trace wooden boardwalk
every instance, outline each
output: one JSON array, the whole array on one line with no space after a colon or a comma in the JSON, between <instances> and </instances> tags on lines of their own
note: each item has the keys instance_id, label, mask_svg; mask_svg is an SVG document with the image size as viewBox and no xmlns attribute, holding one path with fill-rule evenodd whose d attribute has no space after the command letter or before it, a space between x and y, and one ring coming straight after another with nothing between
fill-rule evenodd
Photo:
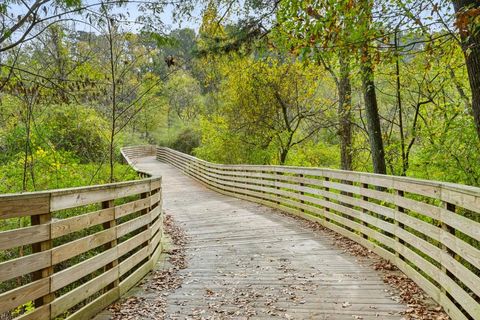
<instances>
[{"instance_id":1,"label":"wooden boardwalk","mask_svg":"<svg viewBox=\"0 0 480 320\"><path fill-rule=\"evenodd\" d=\"M307 228L294 219L257 204L222 195L208 189L170 165L159 162L152 157L137 159L137 167L146 172L163 177L164 208L166 213L172 215L180 226L184 229L189 239L186 251L188 267L180 272L184 275L183 285L167 297L167 319L178 319L199 318L206 319L252 319L256 318L273 319L401 319L406 306L396 302L389 295L390 288L384 284L379 273L333 245L333 236Z\"/></svg>"}]
</instances>

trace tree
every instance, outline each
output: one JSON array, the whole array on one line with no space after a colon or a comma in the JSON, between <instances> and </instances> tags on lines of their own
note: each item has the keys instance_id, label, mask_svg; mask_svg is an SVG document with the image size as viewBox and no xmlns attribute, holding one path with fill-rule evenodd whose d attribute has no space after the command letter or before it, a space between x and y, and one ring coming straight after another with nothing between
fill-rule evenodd
<instances>
[{"instance_id":1,"label":"tree","mask_svg":"<svg viewBox=\"0 0 480 320\"><path fill-rule=\"evenodd\" d=\"M263 158L262 162L285 164L292 149L300 146L318 133L320 128L324 128L331 125L325 113L332 102L323 99L316 82L319 76L311 67L303 69L300 63L283 63L274 58L268 58L264 61L258 61L242 58L229 65L224 71L227 75L226 81L222 83L220 100L223 107L209 117L214 121L224 123L226 127L225 139L231 139L231 136L243 146L239 149L250 149L253 154L256 150L269 158ZM267 155L264 150L272 150L273 158Z\"/></svg>"},{"instance_id":2,"label":"tree","mask_svg":"<svg viewBox=\"0 0 480 320\"><path fill-rule=\"evenodd\" d=\"M54 24L65 20L69 14L73 14L78 12L83 9L81 0L62 0L58 1L48 0L36 0L20 1L6 0L0 7L0 53L5 52L14 48L37 37Z\"/></svg>"},{"instance_id":3,"label":"tree","mask_svg":"<svg viewBox=\"0 0 480 320\"><path fill-rule=\"evenodd\" d=\"M50 86L53 82L45 82L41 75L42 67L39 60L31 57L24 53L16 53L14 57L16 68L8 71L9 75L3 86L3 91L9 95L16 98L19 105L16 111L16 118L18 119L22 133L22 165L23 169L22 176L22 191L27 191L29 177L34 190L36 187L34 169L34 149L32 139L36 115L39 114L39 108L47 101L52 101L58 92L56 85ZM12 152L19 151L16 147ZM35 49L31 45L29 49Z\"/></svg>"},{"instance_id":4,"label":"tree","mask_svg":"<svg viewBox=\"0 0 480 320\"><path fill-rule=\"evenodd\" d=\"M127 30L128 25L123 25L119 23L126 17L122 14L113 14L111 6L104 4L102 8L102 15L98 21L98 26L102 32L101 36L104 40L98 61L106 72L104 75L105 79L103 88L105 95L102 100L105 113L110 120L109 147L109 153L110 181L115 181L114 172L116 142L117 135L121 133L148 104L148 100L154 98L158 88L165 79L145 70L152 70L153 58L157 52L144 44L142 37ZM177 66L173 66L167 76L179 70Z\"/></svg>"},{"instance_id":5,"label":"tree","mask_svg":"<svg viewBox=\"0 0 480 320\"><path fill-rule=\"evenodd\" d=\"M326 69L330 71L337 85L338 101L339 134L341 142L341 159L342 169L352 170L352 137L350 65L351 56L349 52L361 51L360 62L365 106L374 172L379 173L386 173L385 161L376 94L372 61L370 54L371 20L371 3L364 1L354 6L351 2L327 1L291 1L280 4L280 28L286 29L287 44L306 59L315 59L320 61ZM338 72L334 71L330 61L332 55L338 57Z\"/></svg>"},{"instance_id":6,"label":"tree","mask_svg":"<svg viewBox=\"0 0 480 320\"><path fill-rule=\"evenodd\" d=\"M350 78L351 77L349 55L344 51L339 52L339 79L336 80L338 92L338 101L339 129L338 130L341 142L341 169L346 170L353 170L353 158L352 137L353 133L352 122L352 88Z\"/></svg>"},{"instance_id":7,"label":"tree","mask_svg":"<svg viewBox=\"0 0 480 320\"><path fill-rule=\"evenodd\" d=\"M176 113L179 118L185 122L196 120L201 111L202 105L202 99L200 91L200 87L198 81L185 72L178 72L170 77L166 83L164 89L164 94L167 98L169 107Z\"/></svg>"},{"instance_id":8,"label":"tree","mask_svg":"<svg viewBox=\"0 0 480 320\"><path fill-rule=\"evenodd\" d=\"M452 0L456 14L456 24L460 33L462 49L464 53L469 79L472 96L472 108L475 125L476 125L478 138L480 139L480 17L480 2L476 0Z\"/></svg>"},{"instance_id":9,"label":"tree","mask_svg":"<svg viewBox=\"0 0 480 320\"><path fill-rule=\"evenodd\" d=\"M361 37L365 40L361 43L360 54L360 68L361 72L362 88L365 106L365 111L367 122L373 168L373 172L381 174L386 174L386 169L385 154L381 129L380 120L378 109L378 103L375 84L373 58L371 54L371 38L374 33L372 31L372 20L373 0L361 0L357 9L360 10L359 19L360 23Z\"/></svg>"},{"instance_id":10,"label":"tree","mask_svg":"<svg viewBox=\"0 0 480 320\"><path fill-rule=\"evenodd\" d=\"M396 1L396 5L404 11L401 13L410 18L416 27L426 33L437 33L436 38L447 37L457 41L463 51L465 63L468 74L470 91L471 91L471 101L465 102L470 106L477 133L480 142L480 33L480 3L475 0L462 0L440 1L431 0L428 6L408 7L400 1ZM466 101L470 99L465 92L460 91L462 99ZM452 81L459 82L454 78L456 77L452 69ZM453 30L453 24L457 27L458 33ZM429 42L434 40L431 36ZM453 5L453 12L452 10L451 5Z\"/></svg>"}]
</instances>

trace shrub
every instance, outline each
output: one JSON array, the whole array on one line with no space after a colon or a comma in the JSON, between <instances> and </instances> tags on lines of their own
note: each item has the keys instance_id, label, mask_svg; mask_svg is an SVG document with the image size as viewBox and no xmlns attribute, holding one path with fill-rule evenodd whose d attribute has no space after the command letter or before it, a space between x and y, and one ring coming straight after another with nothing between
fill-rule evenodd
<instances>
[{"instance_id":1,"label":"shrub","mask_svg":"<svg viewBox=\"0 0 480 320\"><path fill-rule=\"evenodd\" d=\"M200 134L191 128L188 128L183 130L171 144L170 147L178 151L189 154L192 154L193 150L199 146L201 141Z\"/></svg>"}]
</instances>

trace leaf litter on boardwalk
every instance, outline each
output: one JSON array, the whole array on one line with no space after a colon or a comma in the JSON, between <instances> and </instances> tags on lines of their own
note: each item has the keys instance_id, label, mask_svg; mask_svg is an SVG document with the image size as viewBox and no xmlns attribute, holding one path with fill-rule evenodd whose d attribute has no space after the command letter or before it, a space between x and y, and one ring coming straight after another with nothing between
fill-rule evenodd
<instances>
[{"instance_id":1,"label":"leaf litter on boardwalk","mask_svg":"<svg viewBox=\"0 0 480 320\"><path fill-rule=\"evenodd\" d=\"M278 210L273 210L280 214L291 218L300 222L308 228L330 234L334 240L334 245L343 250L343 252L350 254L359 258L359 262L369 265L374 269L381 272L383 281L392 287L390 293L393 300L407 304L407 309L402 313L406 319L439 320L449 320L450 318L441 307L422 290L415 282L410 279L395 266L390 262L380 257L371 251L356 242L325 227L316 222L307 220L301 217L291 215ZM346 301L342 307L348 307L349 303ZM374 309L376 307L372 306L370 308Z\"/></svg>"},{"instance_id":2,"label":"leaf litter on boardwalk","mask_svg":"<svg viewBox=\"0 0 480 320\"><path fill-rule=\"evenodd\" d=\"M140 284L140 288L146 292L155 292L154 298L149 298L134 296L128 298L111 305L108 310L112 312L112 320L129 319L164 319L166 315L166 296L181 286L184 277L179 274L179 271L186 268L187 264L185 252L185 246L187 243L187 238L184 232L179 226L175 224L173 217L169 215L165 215L164 224L164 232L169 235L174 246L168 253L168 262L171 266L167 269L157 270L153 271L148 280Z\"/></svg>"},{"instance_id":3,"label":"leaf litter on boardwalk","mask_svg":"<svg viewBox=\"0 0 480 320\"><path fill-rule=\"evenodd\" d=\"M294 318L286 309L276 306L280 296L287 297L293 304L301 304L305 301L297 296L297 292L314 291L319 288L313 284L306 281L301 282L297 288L283 288L281 292L259 292L250 286L243 288L238 288L232 282L222 281L223 290L219 291L205 288L205 297L213 299L202 308L194 307L189 313L186 319L248 319L252 316L258 316L254 301L263 296L267 299L263 304L265 314L271 317L290 319ZM391 286L392 290L388 292L393 300L400 301L407 304L407 309L402 313L405 319L445 320L449 319L445 312L426 295L416 284L397 269L394 265L378 256L359 244L330 230L325 228L317 223L279 212L296 220L313 230L320 231L330 234L335 245L347 253L357 257L360 263L371 266L381 272L384 282ZM156 299L147 299L140 297L131 297L110 307L114 315L113 319L164 319L168 316L177 319L176 315L166 315L166 296L182 285L183 278L178 271L187 267L185 251L186 237L184 233L174 222L172 217L167 215L165 219L165 231L171 236L176 248L171 249L168 260L173 267L163 270L155 271L151 280L142 284L142 289L158 292ZM290 268L288 260L277 268L284 272L286 278L302 281L305 275L296 275L295 270ZM342 308L349 309L351 305L347 300L342 304ZM220 276L232 276L219 269ZM364 319L358 315L352 315L353 319ZM236 306L235 310L230 309L232 305ZM376 310L375 306L369 307Z\"/></svg>"}]
</instances>

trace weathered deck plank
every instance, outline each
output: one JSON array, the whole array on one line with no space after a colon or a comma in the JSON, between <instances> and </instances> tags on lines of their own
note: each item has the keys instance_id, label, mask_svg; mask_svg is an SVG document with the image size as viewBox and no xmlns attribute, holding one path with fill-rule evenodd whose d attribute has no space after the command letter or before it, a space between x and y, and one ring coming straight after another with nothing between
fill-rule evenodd
<instances>
[{"instance_id":1,"label":"weathered deck plank","mask_svg":"<svg viewBox=\"0 0 480 320\"><path fill-rule=\"evenodd\" d=\"M363 265L354 257L333 246L331 236L310 230L299 224L293 218L275 213L272 209L256 204L222 195L208 189L171 166L157 161L152 157L138 159L136 165L140 170L163 177L164 208L184 229L189 237L189 243L186 250L188 267L181 271L185 277L183 285L167 297L167 314L169 319L183 319L195 316L207 319L224 319L234 315L236 319L271 318L296 319L402 319L401 313L407 307L389 298L389 288L383 283L379 274L370 267Z\"/></svg>"}]
</instances>

